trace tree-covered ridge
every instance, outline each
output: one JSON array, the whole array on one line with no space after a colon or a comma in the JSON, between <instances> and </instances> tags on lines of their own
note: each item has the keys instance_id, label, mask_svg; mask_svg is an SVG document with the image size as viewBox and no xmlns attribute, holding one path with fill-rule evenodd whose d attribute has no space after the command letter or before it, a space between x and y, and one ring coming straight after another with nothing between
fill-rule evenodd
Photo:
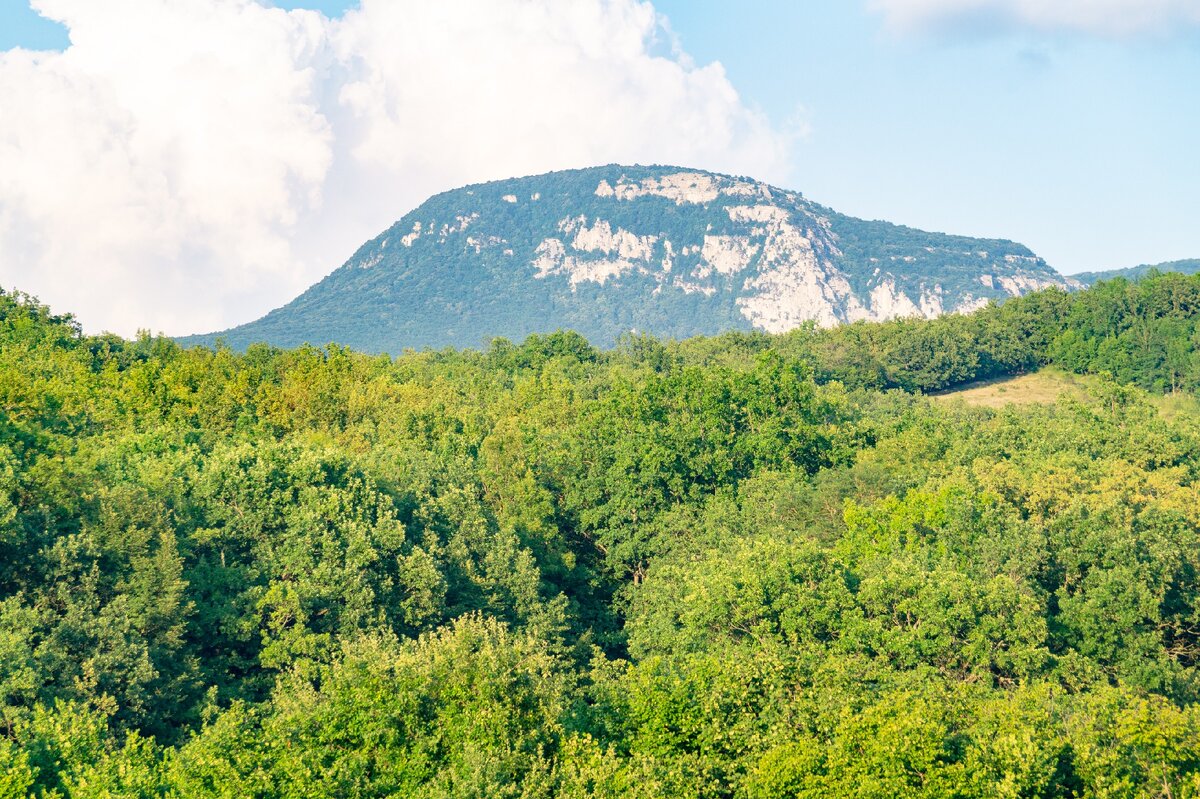
<instances>
[{"instance_id":1,"label":"tree-covered ridge","mask_svg":"<svg viewBox=\"0 0 1200 799\"><path fill-rule=\"evenodd\" d=\"M1043 291L970 316L676 341L627 336L606 352L567 332L470 349L371 357L341 348L183 349L167 339L82 336L74 322L16 294L0 295L0 797L206 796L649 797L1188 797L1200 793L1200 419L1158 417L1143 390L1195 389L1198 279L1172 275L1071 293ZM919 392L1049 362L1101 374L1098 400L991 410L930 401Z\"/></svg>"},{"instance_id":2,"label":"tree-covered ridge","mask_svg":"<svg viewBox=\"0 0 1200 799\"><path fill-rule=\"evenodd\" d=\"M1106 374L1121 384L1132 384L1153 392L1200 389L1200 277L1164 273L1136 283L1121 278L1098 283L1087 291L1069 293L1051 288L967 315L950 315L932 320L900 320L879 324L856 324L825 331L810 326L779 337L732 333L724 339L739 339L741 348L756 352L770 350L813 364L818 381L836 380L851 387L933 392L970 382L1030 371L1051 363L1077 373ZM701 353L713 345L703 340L683 344Z\"/></svg>"},{"instance_id":3,"label":"tree-covered ridge","mask_svg":"<svg viewBox=\"0 0 1200 799\"><path fill-rule=\"evenodd\" d=\"M1153 274L1172 272L1190 275L1200 273L1200 259L1186 259L1155 264L1145 264L1133 267L1103 271L1083 272L1071 276L1084 285L1092 285L1100 281L1121 278L1132 280L1140 279Z\"/></svg>"},{"instance_id":4,"label":"tree-covered ridge","mask_svg":"<svg viewBox=\"0 0 1200 799\"><path fill-rule=\"evenodd\" d=\"M678 168L612 165L474 185L434 196L357 251L347 263L287 305L254 322L222 333L185 339L186 343L214 344L220 337L237 350L259 341L283 347L336 342L362 351L399 353L408 347L483 346L497 335L520 340L531 334L571 328L604 347L631 330L675 339L751 328L779 332L811 319L823 324L913 315L928 316L978 306L1050 285L1073 286L1022 245L1009 241L950 236L840 215L795 193L743 178Z\"/></svg>"}]
</instances>

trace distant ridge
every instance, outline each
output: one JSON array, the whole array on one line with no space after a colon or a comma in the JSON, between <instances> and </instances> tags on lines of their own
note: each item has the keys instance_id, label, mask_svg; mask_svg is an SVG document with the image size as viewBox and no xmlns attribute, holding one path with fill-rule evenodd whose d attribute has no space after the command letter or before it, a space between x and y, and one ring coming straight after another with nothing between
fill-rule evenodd
<instances>
[{"instance_id":1,"label":"distant ridge","mask_svg":"<svg viewBox=\"0 0 1200 799\"><path fill-rule=\"evenodd\" d=\"M1200 259L1186 259L1155 264L1145 264L1127 268L1103 271L1085 272L1070 276L1087 286L1103 280L1109 280L1119 277L1131 280L1139 279L1153 272L1172 272L1184 274L1200 274Z\"/></svg>"},{"instance_id":2,"label":"distant ridge","mask_svg":"<svg viewBox=\"0 0 1200 799\"><path fill-rule=\"evenodd\" d=\"M782 332L810 322L820 325L964 311L1049 286L1077 287L1022 245L1009 241L952 236L845 216L788 191L750 179L676 167L611 165L473 185L436 195L362 247L345 264L290 303L256 321L223 332L185 338L182 342L211 344L219 338L239 349L259 340L282 346L336 342L369 352L398 352L406 348L483 345L495 337L523 338L529 334L570 327L599 345L610 345L625 331L639 331L679 338L734 329Z\"/></svg>"}]
</instances>

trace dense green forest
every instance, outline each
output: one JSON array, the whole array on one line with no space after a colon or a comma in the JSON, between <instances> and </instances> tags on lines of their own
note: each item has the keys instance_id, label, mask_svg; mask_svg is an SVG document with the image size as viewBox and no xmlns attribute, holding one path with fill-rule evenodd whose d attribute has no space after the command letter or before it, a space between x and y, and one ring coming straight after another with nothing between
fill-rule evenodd
<instances>
[{"instance_id":1,"label":"dense green forest","mask_svg":"<svg viewBox=\"0 0 1200 799\"><path fill-rule=\"evenodd\" d=\"M1133 267L1103 271L1078 273L1070 276L1085 285L1091 285L1097 282L1112 280L1119 277L1131 280L1141 279L1153 273L1174 272L1191 275L1200 273L1200 259L1185 259L1155 264L1144 264Z\"/></svg>"},{"instance_id":2,"label":"dense green forest","mask_svg":"<svg viewBox=\"0 0 1200 799\"><path fill-rule=\"evenodd\" d=\"M1200 795L1200 418L1157 414L1152 394L1200 390L1200 278L1163 274L1135 284L1119 279L1076 294L1045 291L962 317L672 341L630 336L604 351L571 332L494 342L489 349L366 356L340 348L183 349L167 339L82 336L76 323L17 293L0 294L0 797L1172 797ZM988 410L923 394L1049 364L1097 376L1095 398Z\"/></svg>"}]
</instances>

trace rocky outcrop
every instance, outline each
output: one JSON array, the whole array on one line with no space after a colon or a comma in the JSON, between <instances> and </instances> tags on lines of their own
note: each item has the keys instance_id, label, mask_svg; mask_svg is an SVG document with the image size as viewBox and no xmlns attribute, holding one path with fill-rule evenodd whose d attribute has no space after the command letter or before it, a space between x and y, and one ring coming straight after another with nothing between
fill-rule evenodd
<instances>
[{"instance_id":1,"label":"rocky outcrop","mask_svg":"<svg viewBox=\"0 0 1200 799\"><path fill-rule=\"evenodd\" d=\"M604 203L591 207L597 217L582 215L560 219L556 229L565 235L543 239L537 246L532 264L536 279L565 277L573 289L588 281L602 286L633 272L657 283L655 291L668 286L709 296L732 291L742 316L754 327L770 332L784 332L811 321L823 326L863 320L877 321L910 316L930 318L949 312L970 312L998 296L1016 296L1050 286L1068 287L1068 282L1048 269L1035 255L1001 253L1002 274L982 273L977 278L981 291L948 292L933 273L915 289L898 286L896 268L911 274L917 255L893 256L869 276L860 290L853 288L831 220L799 194L742 179L683 170L637 179L600 180L592 194L601 201L628 203L659 197L679 206L710 207L732 198L738 203L724 205L724 225L708 222L697 240L672 239L652 226L630 231L603 218ZM989 252L968 250L959 253L967 263L989 261Z\"/></svg>"},{"instance_id":2,"label":"rocky outcrop","mask_svg":"<svg viewBox=\"0 0 1200 799\"><path fill-rule=\"evenodd\" d=\"M631 330L680 337L742 328L780 333L799 327L973 311L988 303L1051 286L1075 287L1026 248L1011 241L957 237L846 217L792 192L746 178L680 168L606 166L470 186L433 197L362 248L343 266L285 307L241 328L190 340L211 342L219 336L235 347L261 340L280 345L336 341L366 350L395 352L406 347L485 345L493 336L520 338L530 333L572 327L602 346Z\"/></svg>"}]
</instances>

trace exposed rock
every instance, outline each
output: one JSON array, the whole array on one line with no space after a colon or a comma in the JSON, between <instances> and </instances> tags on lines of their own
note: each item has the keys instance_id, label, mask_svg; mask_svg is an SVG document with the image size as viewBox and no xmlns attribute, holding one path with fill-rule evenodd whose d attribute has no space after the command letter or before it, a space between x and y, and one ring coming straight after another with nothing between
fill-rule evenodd
<instances>
[{"instance_id":1,"label":"exposed rock","mask_svg":"<svg viewBox=\"0 0 1200 799\"><path fill-rule=\"evenodd\" d=\"M1026 248L1012 242L951 236L848 218L790 191L749 180L687 169L609 166L484 184L438 195L361 249L347 264L288 306L257 322L223 335L235 346L262 338L280 344L336 340L365 349L394 351L404 346L479 345L494 336L521 337L531 332L573 327L602 345L633 328L672 337L750 328L780 333L811 322L825 327L847 322L974 311L989 302L1051 286L1075 287Z\"/></svg>"}]
</instances>

